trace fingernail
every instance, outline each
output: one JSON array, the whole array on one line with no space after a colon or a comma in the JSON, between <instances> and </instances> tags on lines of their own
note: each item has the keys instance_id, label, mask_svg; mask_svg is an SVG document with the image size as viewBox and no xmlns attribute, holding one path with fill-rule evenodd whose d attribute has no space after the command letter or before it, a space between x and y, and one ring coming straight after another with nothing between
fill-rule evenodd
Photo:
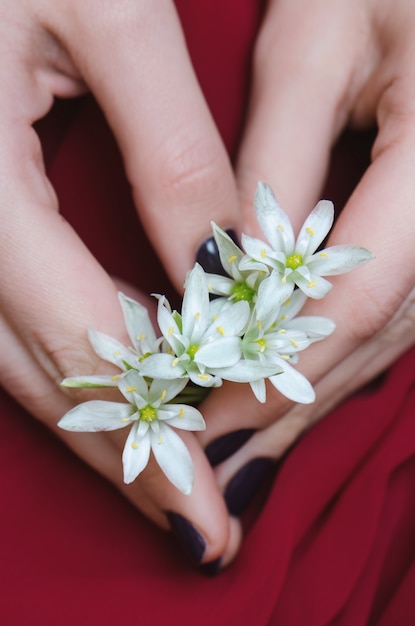
<instances>
[{"instance_id":1,"label":"fingernail","mask_svg":"<svg viewBox=\"0 0 415 626\"><path fill-rule=\"evenodd\" d=\"M222 266L217 245L213 236L204 241L196 253L196 262L198 262L206 272L215 274L226 275L226 273ZM236 232L232 229L228 229L226 232L237 245L238 243Z\"/></svg>"},{"instance_id":2,"label":"fingernail","mask_svg":"<svg viewBox=\"0 0 415 626\"><path fill-rule=\"evenodd\" d=\"M208 444L205 450L205 453L212 467L214 467L228 458L245 444L254 433L255 429L240 429L240 430L232 432L222 436Z\"/></svg>"},{"instance_id":3,"label":"fingernail","mask_svg":"<svg viewBox=\"0 0 415 626\"><path fill-rule=\"evenodd\" d=\"M260 489L268 475L270 470L273 465L273 460L268 458L256 458L244 465L230 481L225 491L224 498L230 514L236 516L240 516L249 505Z\"/></svg>"},{"instance_id":4,"label":"fingernail","mask_svg":"<svg viewBox=\"0 0 415 626\"><path fill-rule=\"evenodd\" d=\"M193 562L195 562L198 566L201 562L206 548L206 543L203 537L189 521L178 513L171 512L167 512L166 515L169 521L172 530L176 538Z\"/></svg>"},{"instance_id":5,"label":"fingernail","mask_svg":"<svg viewBox=\"0 0 415 626\"><path fill-rule=\"evenodd\" d=\"M222 562L222 557L220 557L210 562L204 564L199 567L200 571L207 576L212 577L216 576L220 571Z\"/></svg>"}]
</instances>

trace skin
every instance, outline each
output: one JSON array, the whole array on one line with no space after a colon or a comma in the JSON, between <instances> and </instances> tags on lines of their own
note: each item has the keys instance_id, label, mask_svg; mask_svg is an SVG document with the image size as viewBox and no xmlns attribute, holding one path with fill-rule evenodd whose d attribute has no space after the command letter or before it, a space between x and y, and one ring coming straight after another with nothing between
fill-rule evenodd
<instances>
[{"instance_id":1,"label":"skin","mask_svg":"<svg viewBox=\"0 0 415 626\"><path fill-rule=\"evenodd\" d=\"M191 496L185 496L172 487L153 463L131 486L122 483L120 455L126 433L76 434L57 432L76 453L114 484L148 517L163 528L169 528L163 511L174 510L189 519L206 539L205 563L224 554L224 566L237 554L241 540L240 522L228 516L221 493L231 476L249 460L261 455L277 459L293 441L344 398L389 365L413 343L415 251L411 234L415 154L414 6L406 0L271 0L256 45L250 109L234 173L196 81L172 0L114 3L107 0L23 0L16 5L0 0L0 55L8 61L0 64L1 119L0 172L2 227L0 232L1 382L32 414L56 431L57 419L86 396L57 387L63 376L112 371L91 352L84 330L92 326L127 343L114 283L58 212L58 202L43 169L41 148L31 125L50 110L54 96L72 97L91 89L102 108L118 141L141 219L174 284L180 289L199 245L210 232L210 220L259 236L250 205L258 179L269 182L297 230L319 197L329 161L331 147L345 125L364 127L377 121L379 128L370 166L347 203L328 243L354 243L367 247L377 258L356 272L334 278L334 290L323 302L307 304L307 313L325 314L337 323L336 333L301 356L299 368L315 386L317 398L313 405L294 407L271 389L267 405L259 405L248 388L239 390L237 403L232 383L214 391L201 408L209 427L202 435L183 434L195 462L196 482ZM200 447L226 433L244 427L260 429L245 446L212 472ZM160 98L160 84L172 95ZM129 289L129 293L145 302L145 297Z\"/></svg>"}]
</instances>

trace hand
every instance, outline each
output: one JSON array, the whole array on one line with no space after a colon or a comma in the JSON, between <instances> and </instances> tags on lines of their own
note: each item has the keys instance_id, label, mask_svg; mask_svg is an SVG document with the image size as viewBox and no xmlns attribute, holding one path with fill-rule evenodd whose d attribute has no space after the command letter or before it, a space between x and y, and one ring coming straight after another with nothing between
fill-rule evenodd
<instances>
[{"instance_id":1,"label":"hand","mask_svg":"<svg viewBox=\"0 0 415 626\"><path fill-rule=\"evenodd\" d=\"M196 487L189 498L170 485L154 466L145 471L142 477L127 488L122 481L120 453L125 435L79 435L57 431L55 424L70 407L86 398L58 388L63 377L107 371L94 355L86 339L86 329L90 326L127 342L116 287L58 211L58 201L44 172L40 144L31 124L47 114L55 97L72 97L90 89L103 110L120 146L139 214L154 245L176 286L181 289L186 271L193 265L195 252L202 241L210 234L210 219L216 219L226 227L237 222L237 192L229 162L195 78L172 1L115 3L103 0L25 0L10 7L10 2L0 1L0 77L1 103L0 192L2 215L0 242L1 286L1 334L0 379L5 388L34 415L52 428L88 463L109 479L146 515L167 529L166 510L187 518L193 526L175 528L184 535L194 532L203 535L194 558L210 562L236 541L237 526L230 522L211 470L194 436L185 437L196 465Z\"/></svg>"},{"instance_id":2,"label":"hand","mask_svg":"<svg viewBox=\"0 0 415 626\"><path fill-rule=\"evenodd\" d=\"M213 442L217 453L217 439L233 430L257 429L247 443L216 468L218 480L235 515L244 507L248 489L267 466L264 459L277 460L314 423L347 396L385 369L415 341L415 286L414 210L415 184L413 174L415 147L415 71L413 63L415 24L415 6L405 0L372 2L342 0L334 4L323 0L303 1L279 0L270 3L256 47L251 107L239 156L237 172L245 218L243 231L260 237L251 206L257 180L264 180L272 186L280 203L289 214L297 231L320 196L333 144L347 124L362 128L377 123L378 131L370 165L345 206L331 234L329 244L344 243L365 246L376 258L359 270L333 279L334 289L324 301L313 301L304 309L309 314L322 314L336 321L337 330L331 337L315 345L300 357L299 369L314 384L317 396L315 404L292 406L273 389L269 390L267 405L259 405L248 388L235 390L235 385L226 385L212 394L201 408L209 427L199 436L204 446ZM251 468L250 485L231 483L234 476L243 481L243 468ZM242 433L218 441L230 452ZM255 458L264 460L248 466Z\"/></svg>"}]
</instances>

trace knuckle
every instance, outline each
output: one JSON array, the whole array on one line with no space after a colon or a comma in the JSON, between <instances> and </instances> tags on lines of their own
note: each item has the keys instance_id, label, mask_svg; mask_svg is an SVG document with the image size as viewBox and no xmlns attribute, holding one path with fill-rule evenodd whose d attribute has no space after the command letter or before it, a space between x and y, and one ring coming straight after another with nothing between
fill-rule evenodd
<instances>
[{"instance_id":1,"label":"knuckle","mask_svg":"<svg viewBox=\"0 0 415 626\"><path fill-rule=\"evenodd\" d=\"M206 200L207 196L212 193L220 180L220 173L227 165L220 156L215 146L208 142L201 140L188 144L183 148L177 149L169 153L168 158L162 159L159 174L159 182L163 194L168 200L180 204L189 204Z\"/></svg>"},{"instance_id":2,"label":"knuckle","mask_svg":"<svg viewBox=\"0 0 415 626\"><path fill-rule=\"evenodd\" d=\"M378 284L360 285L359 294L363 293L365 297L359 297L353 300L351 309L352 313L350 320L349 328L353 339L360 343L362 343L383 332L385 328L393 324L397 315L397 311L400 311L407 298L407 294L397 288L389 287L386 291L383 284Z\"/></svg>"}]
</instances>

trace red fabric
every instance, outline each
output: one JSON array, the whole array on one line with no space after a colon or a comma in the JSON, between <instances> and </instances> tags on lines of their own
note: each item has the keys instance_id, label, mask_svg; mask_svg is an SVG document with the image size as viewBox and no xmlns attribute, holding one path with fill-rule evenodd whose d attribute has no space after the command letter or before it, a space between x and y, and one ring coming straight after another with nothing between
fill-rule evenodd
<instances>
[{"instance_id":1,"label":"red fabric","mask_svg":"<svg viewBox=\"0 0 415 626\"><path fill-rule=\"evenodd\" d=\"M89 469L4 393L1 397L0 466L2 498L0 557L0 623L7 626L156 625L168 622L204 626L373 626L411 625L415 623L415 497L415 350L408 351L378 383L355 395L314 428L292 451L280 470L261 515L249 531L236 564L212 580L189 567L169 535L150 525L109 485ZM93 102L89 98L78 103L63 103L42 127L49 173L60 198L62 211L108 270L148 290L170 290L160 267L153 275L141 274L152 253L137 222L114 142ZM259 4L253 0L181 1L179 7L198 75L231 154L236 148L245 108L251 47L260 17ZM342 181L330 181L331 196L341 201L347 192L343 175L346 165L351 173L349 185L358 177L361 165L354 138L348 139L335 158L341 160Z\"/></svg>"}]
</instances>

